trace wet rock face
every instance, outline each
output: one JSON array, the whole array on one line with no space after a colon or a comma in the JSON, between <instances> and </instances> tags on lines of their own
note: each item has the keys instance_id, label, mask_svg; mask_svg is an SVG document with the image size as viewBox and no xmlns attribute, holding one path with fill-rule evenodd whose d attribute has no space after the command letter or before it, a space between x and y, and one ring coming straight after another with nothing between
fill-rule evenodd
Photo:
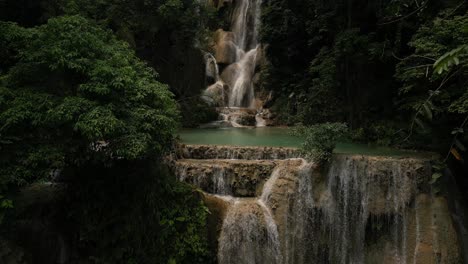
<instances>
[{"instance_id":1,"label":"wet rock face","mask_svg":"<svg viewBox=\"0 0 468 264\"><path fill-rule=\"evenodd\" d=\"M215 41L216 45L214 49L215 49L215 53L216 63L221 64L228 65L236 62L237 58L237 47L235 43L235 37L233 33L224 31L220 28L215 34Z\"/></svg>"},{"instance_id":2,"label":"wet rock face","mask_svg":"<svg viewBox=\"0 0 468 264\"><path fill-rule=\"evenodd\" d=\"M228 195L232 195L236 197L254 197L259 195L265 182L268 178L276 165L274 161L265 160L252 162L253 161L219 160L181 160L176 162L176 175L180 180L197 186L209 193Z\"/></svg>"},{"instance_id":3,"label":"wet rock face","mask_svg":"<svg viewBox=\"0 0 468 264\"><path fill-rule=\"evenodd\" d=\"M294 148L284 148L262 147L243 147L229 146L207 145L184 145L182 144L178 146L177 155L179 159L233 159L256 160L261 160L284 159L295 158L299 156L299 151Z\"/></svg>"},{"instance_id":4,"label":"wet rock face","mask_svg":"<svg viewBox=\"0 0 468 264\"><path fill-rule=\"evenodd\" d=\"M411 211L410 228L410 235L414 236L415 244L410 246L414 255L408 254L413 263L458 263L461 259L456 231L455 231L449 211L447 200L442 197L431 197L426 194L421 194L416 197L414 209Z\"/></svg>"},{"instance_id":5,"label":"wet rock face","mask_svg":"<svg viewBox=\"0 0 468 264\"><path fill-rule=\"evenodd\" d=\"M386 214L395 213L403 207L409 204L417 193L428 189L427 183L431 174L431 168L428 160L408 158L375 157L356 155L336 155L328 172L328 185L336 185L328 191L335 191L339 190L338 185L354 184L360 194L365 201L369 214L377 216ZM352 176L359 177L353 180Z\"/></svg>"},{"instance_id":6,"label":"wet rock face","mask_svg":"<svg viewBox=\"0 0 468 264\"><path fill-rule=\"evenodd\" d=\"M206 102L211 103L212 103L217 106L221 106L223 105L228 101L229 87L221 82L217 82L211 85L205 90L203 98Z\"/></svg>"},{"instance_id":7,"label":"wet rock face","mask_svg":"<svg viewBox=\"0 0 468 264\"><path fill-rule=\"evenodd\" d=\"M220 116L223 120L243 126L255 126L256 122L256 110L252 109L248 109L228 108L218 108L217 110L220 114Z\"/></svg>"},{"instance_id":8,"label":"wet rock face","mask_svg":"<svg viewBox=\"0 0 468 264\"><path fill-rule=\"evenodd\" d=\"M198 186L207 192L205 201L212 214L209 218L213 248L218 250L219 263L279 263L283 264L330 263L389 263L461 263L460 243L453 224L446 198L431 196L429 181L432 175L430 160L421 158L379 157L356 155L335 155L328 167L318 167L300 158L296 149L279 148L181 145L178 151L179 160L175 163L181 179ZM239 248L243 253L242 257L238 256ZM235 237L235 242L228 237Z\"/></svg>"},{"instance_id":9,"label":"wet rock face","mask_svg":"<svg viewBox=\"0 0 468 264\"><path fill-rule=\"evenodd\" d=\"M218 245L218 241L219 233L221 229L223 224L223 220L226 216L227 211L229 207L229 202L217 196L208 193L204 193L203 198L205 205L209 208L210 212L207 219L208 233L208 241L211 252L217 252Z\"/></svg>"}]
</instances>

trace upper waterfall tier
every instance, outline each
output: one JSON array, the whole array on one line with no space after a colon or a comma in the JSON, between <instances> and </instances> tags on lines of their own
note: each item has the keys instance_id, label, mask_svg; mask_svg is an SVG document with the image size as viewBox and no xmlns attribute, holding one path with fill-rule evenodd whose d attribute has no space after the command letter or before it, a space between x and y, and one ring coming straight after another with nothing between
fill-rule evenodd
<instances>
[{"instance_id":1,"label":"upper waterfall tier","mask_svg":"<svg viewBox=\"0 0 468 264\"><path fill-rule=\"evenodd\" d=\"M240 107L255 108L255 94L253 81L257 66L259 62L259 52L258 33L260 24L261 4L261 0L239 0L235 2L232 12L232 19L230 31L218 30L215 35L215 56L206 56L207 71L206 74L211 81L210 86L206 89L204 98L214 103L218 106ZM218 68L213 66L213 60L217 64L223 64L223 69L218 78L213 78L213 73Z\"/></svg>"},{"instance_id":2,"label":"upper waterfall tier","mask_svg":"<svg viewBox=\"0 0 468 264\"><path fill-rule=\"evenodd\" d=\"M258 41L258 33L260 22L260 11L261 0L238 0L234 12L232 24L231 29L235 36L235 42L240 50L245 51L251 50L257 47Z\"/></svg>"}]
</instances>

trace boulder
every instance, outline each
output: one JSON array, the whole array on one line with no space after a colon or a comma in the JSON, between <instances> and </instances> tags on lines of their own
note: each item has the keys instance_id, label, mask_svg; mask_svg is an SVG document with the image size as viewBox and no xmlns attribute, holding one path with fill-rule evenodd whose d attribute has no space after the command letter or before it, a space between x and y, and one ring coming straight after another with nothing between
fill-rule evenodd
<instances>
[{"instance_id":1,"label":"boulder","mask_svg":"<svg viewBox=\"0 0 468 264\"><path fill-rule=\"evenodd\" d=\"M235 36L232 32L224 31L220 28L215 34L215 48L214 46L215 53L215 57L218 64L223 64L228 65L236 62L237 58L238 49L235 43Z\"/></svg>"}]
</instances>

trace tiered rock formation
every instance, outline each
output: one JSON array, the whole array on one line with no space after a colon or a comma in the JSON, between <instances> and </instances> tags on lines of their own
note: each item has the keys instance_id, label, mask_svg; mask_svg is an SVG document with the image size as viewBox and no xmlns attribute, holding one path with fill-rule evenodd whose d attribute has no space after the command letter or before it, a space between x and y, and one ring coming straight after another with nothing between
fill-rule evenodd
<instances>
[{"instance_id":1,"label":"tiered rock formation","mask_svg":"<svg viewBox=\"0 0 468 264\"><path fill-rule=\"evenodd\" d=\"M252 147L201 146L180 146L175 169L179 179L196 185L205 191L205 201L211 212L209 222L211 244L218 253L219 263L370 263L461 263L460 246L445 198L431 195L431 187L428 183L431 177L430 160L422 158L400 157L375 157L356 155L336 155L328 168L320 168L299 158L296 149Z\"/></svg>"}]
</instances>

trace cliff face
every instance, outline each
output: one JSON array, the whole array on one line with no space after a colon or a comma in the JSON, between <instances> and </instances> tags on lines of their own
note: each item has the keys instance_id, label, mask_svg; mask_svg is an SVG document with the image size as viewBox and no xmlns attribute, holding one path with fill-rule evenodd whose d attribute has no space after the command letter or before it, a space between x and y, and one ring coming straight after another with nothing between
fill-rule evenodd
<instances>
[{"instance_id":1,"label":"cliff face","mask_svg":"<svg viewBox=\"0 0 468 264\"><path fill-rule=\"evenodd\" d=\"M205 201L213 213L210 217L212 246L217 249L220 263L247 263L263 256L271 263L461 263L460 245L445 198L431 195L430 177L432 173L429 159L402 157L378 157L355 155L335 155L328 168L320 168L299 158L296 149L249 147L204 146L181 146L175 168L179 179L196 185L205 191ZM240 247L248 239L252 251L266 251L241 258L229 251ZM230 241L224 237L234 231L240 234L237 242ZM278 257L272 258L269 254L275 251L275 246L279 248ZM249 230L243 228L239 221L249 221ZM241 232L256 233L255 238L243 236ZM268 221L270 215L274 222Z\"/></svg>"}]
</instances>

